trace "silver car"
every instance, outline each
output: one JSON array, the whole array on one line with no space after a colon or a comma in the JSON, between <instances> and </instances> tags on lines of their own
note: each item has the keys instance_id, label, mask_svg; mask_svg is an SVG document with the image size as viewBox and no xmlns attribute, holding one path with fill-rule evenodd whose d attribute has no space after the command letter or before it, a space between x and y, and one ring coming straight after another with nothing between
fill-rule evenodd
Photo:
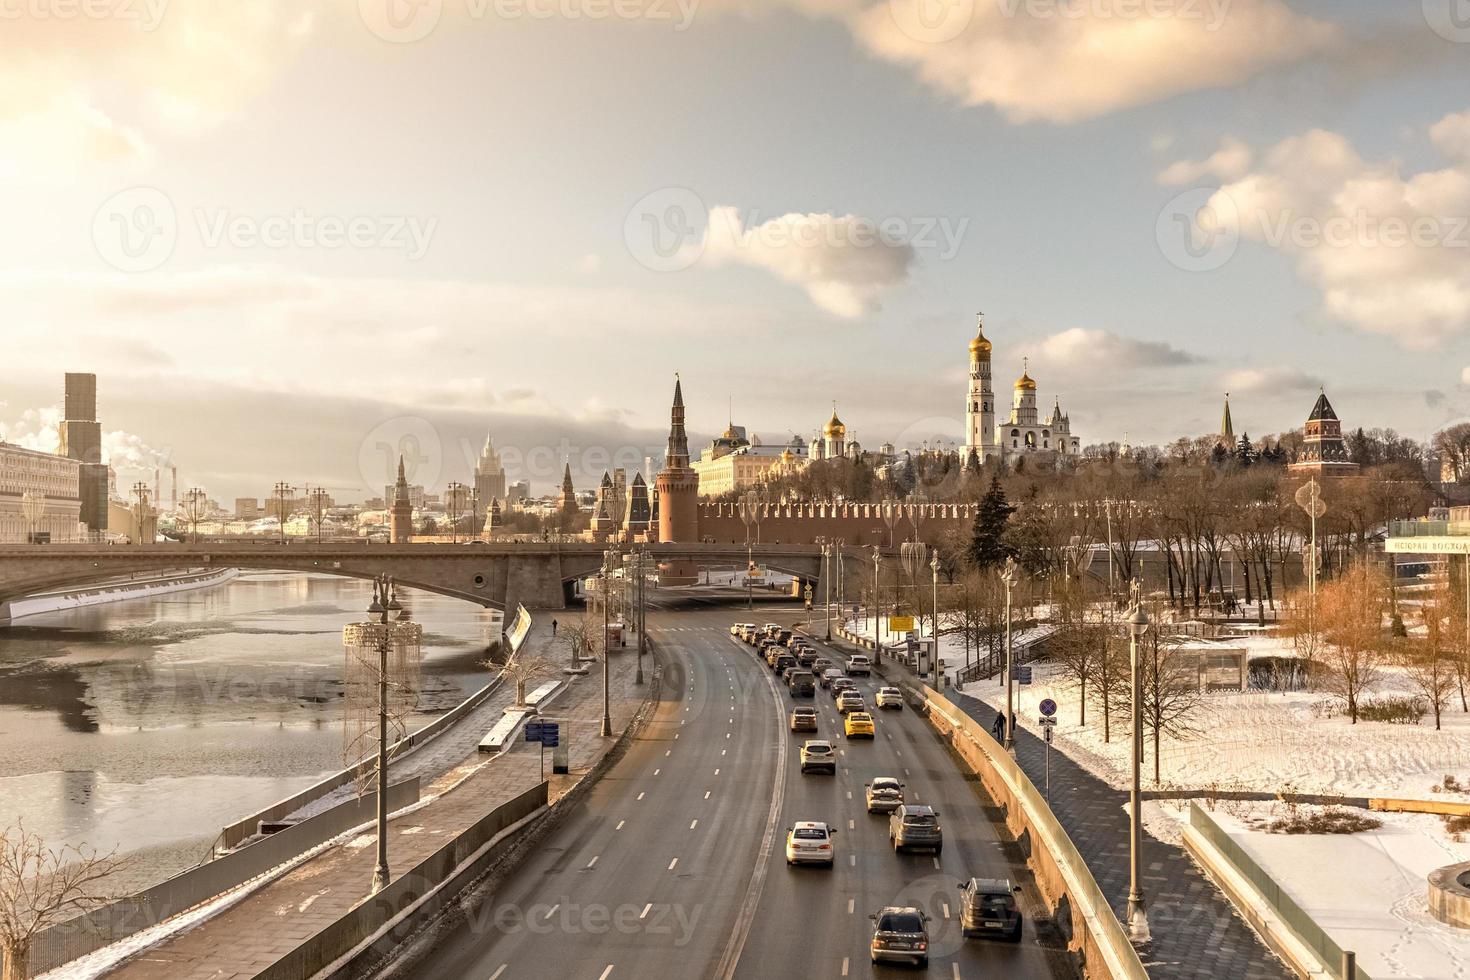
<instances>
[{"instance_id":1,"label":"silver car","mask_svg":"<svg viewBox=\"0 0 1470 980\"><path fill-rule=\"evenodd\" d=\"M904 803L903 792L904 784L892 777L875 777L871 782L865 785L865 800L868 813L890 813Z\"/></svg>"}]
</instances>

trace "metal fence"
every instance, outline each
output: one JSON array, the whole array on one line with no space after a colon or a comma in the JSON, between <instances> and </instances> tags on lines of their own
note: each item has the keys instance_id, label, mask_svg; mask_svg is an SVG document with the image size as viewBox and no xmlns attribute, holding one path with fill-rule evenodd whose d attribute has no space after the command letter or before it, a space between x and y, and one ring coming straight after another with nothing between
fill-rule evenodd
<instances>
[{"instance_id":1,"label":"metal fence","mask_svg":"<svg viewBox=\"0 0 1470 980\"><path fill-rule=\"evenodd\" d=\"M1303 943L1311 948L1326 967L1330 976L1342 980L1343 949L1292 899L1258 863L1196 803L1190 802L1189 825L1210 843L1264 898L1284 923ZM1373 980L1361 967L1355 967L1355 980Z\"/></svg>"},{"instance_id":2,"label":"metal fence","mask_svg":"<svg viewBox=\"0 0 1470 980\"><path fill-rule=\"evenodd\" d=\"M348 801L233 852L172 877L141 892L56 925L37 934L31 948L30 971L37 975L125 938L211 900L287 862L339 834L375 820L377 793L369 793ZM389 786L389 812L417 803L421 792L418 776Z\"/></svg>"}]
</instances>

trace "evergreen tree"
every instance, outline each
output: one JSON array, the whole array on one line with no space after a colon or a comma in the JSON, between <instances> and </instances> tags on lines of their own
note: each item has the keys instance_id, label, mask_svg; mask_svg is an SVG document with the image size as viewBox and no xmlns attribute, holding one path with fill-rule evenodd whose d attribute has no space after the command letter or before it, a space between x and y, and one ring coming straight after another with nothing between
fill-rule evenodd
<instances>
[{"instance_id":1,"label":"evergreen tree","mask_svg":"<svg viewBox=\"0 0 1470 980\"><path fill-rule=\"evenodd\" d=\"M1255 458L1255 453L1252 445L1249 439L1248 433L1243 433L1236 448L1236 454L1237 460L1242 467L1247 467L1252 463Z\"/></svg>"},{"instance_id":2,"label":"evergreen tree","mask_svg":"<svg viewBox=\"0 0 1470 980\"><path fill-rule=\"evenodd\" d=\"M1211 464L1217 467L1223 466L1232 454L1221 444L1217 443L1211 452L1210 458Z\"/></svg>"},{"instance_id":3,"label":"evergreen tree","mask_svg":"<svg viewBox=\"0 0 1470 980\"><path fill-rule=\"evenodd\" d=\"M965 466L965 472L966 476L977 476L981 473L981 468L977 453L972 449L968 454Z\"/></svg>"},{"instance_id":4,"label":"evergreen tree","mask_svg":"<svg viewBox=\"0 0 1470 980\"><path fill-rule=\"evenodd\" d=\"M992 475L991 483L978 508L973 526L972 536L967 555L971 564L978 569L988 569L999 565L1004 562L1009 553L1004 538L1010 517L1015 510L1008 502L997 476Z\"/></svg>"}]
</instances>

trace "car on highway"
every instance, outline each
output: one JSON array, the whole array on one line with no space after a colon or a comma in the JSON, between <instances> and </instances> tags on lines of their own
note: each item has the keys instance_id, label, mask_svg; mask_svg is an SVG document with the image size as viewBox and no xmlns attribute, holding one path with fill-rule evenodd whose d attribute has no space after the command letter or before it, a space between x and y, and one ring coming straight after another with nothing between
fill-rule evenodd
<instances>
[{"instance_id":1,"label":"car on highway","mask_svg":"<svg viewBox=\"0 0 1470 980\"><path fill-rule=\"evenodd\" d=\"M800 770L801 774L824 771L835 776L836 770L836 753L830 741L824 740L807 740L802 745L800 751Z\"/></svg>"},{"instance_id":2,"label":"car on highway","mask_svg":"<svg viewBox=\"0 0 1470 980\"><path fill-rule=\"evenodd\" d=\"M818 714L815 707L802 705L793 708L789 717L789 729L793 732L818 732Z\"/></svg>"},{"instance_id":3,"label":"car on highway","mask_svg":"<svg viewBox=\"0 0 1470 980\"><path fill-rule=\"evenodd\" d=\"M794 668L798 666L795 658L785 653L781 653L776 655L772 663L772 669L777 675L781 675L787 668Z\"/></svg>"},{"instance_id":4,"label":"car on highway","mask_svg":"<svg viewBox=\"0 0 1470 980\"><path fill-rule=\"evenodd\" d=\"M823 822L799 821L789 828L786 839L785 852L787 864L810 863L826 864L830 868L834 863L834 853L833 840L837 831Z\"/></svg>"},{"instance_id":5,"label":"car on highway","mask_svg":"<svg viewBox=\"0 0 1470 980\"><path fill-rule=\"evenodd\" d=\"M823 688L830 688L833 682L845 678L841 671L834 667L828 667L818 674L819 682Z\"/></svg>"},{"instance_id":6,"label":"car on highway","mask_svg":"<svg viewBox=\"0 0 1470 980\"><path fill-rule=\"evenodd\" d=\"M901 710L903 706L903 697L902 692L898 687L881 687L877 692L875 699L876 706L881 709L896 709Z\"/></svg>"},{"instance_id":7,"label":"car on highway","mask_svg":"<svg viewBox=\"0 0 1470 980\"><path fill-rule=\"evenodd\" d=\"M855 690L844 690L836 700L836 707L839 713L845 715L854 712L866 712L868 709L861 693Z\"/></svg>"},{"instance_id":8,"label":"car on highway","mask_svg":"<svg viewBox=\"0 0 1470 980\"><path fill-rule=\"evenodd\" d=\"M754 624L746 623L736 623L731 626L730 631L733 636L741 636L747 629L752 630L755 628Z\"/></svg>"},{"instance_id":9,"label":"car on highway","mask_svg":"<svg viewBox=\"0 0 1470 980\"><path fill-rule=\"evenodd\" d=\"M780 672L780 678L783 684L789 686L793 675L799 671L803 671L803 668L798 664L794 662L782 668Z\"/></svg>"},{"instance_id":10,"label":"car on highway","mask_svg":"<svg viewBox=\"0 0 1470 980\"><path fill-rule=\"evenodd\" d=\"M828 686L830 694L835 702L843 692L851 690L856 691L856 683L849 678L842 676L832 678Z\"/></svg>"},{"instance_id":11,"label":"car on highway","mask_svg":"<svg viewBox=\"0 0 1470 980\"><path fill-rule=\"evenodd\" d=\"M796 649L795 655L798 661L803 667L810 668L817 659L818 655L816 651L809 647L801 647Z\"/></svg>"},{"instance_id":12,"label":"car on highway","mask_svg":"<svg viewBox=\"0 0 1470 980\"><path fill-rule=\"evenodd\" d=\"M773 638L778 635L781 629L780 624L771 623L767 623L762 626L762 630L767 637Z\"/></svg>"},{"instance_id":13,"label":"car on highway","mask_svg":"<svg viewBox=\"0 0 1470 980\"><path fill-rule=\"evenodd\" d=\"M893 777L876 777L869 783L865 784L865 801L867 813L890 813L903 803L903 784Z\"/></svg>"},{"instance_id":14,"label":"car on highway","mask_svg":"<svg viewBox=\"0 0 1470 980\"><path fill-rule=\"evenodd\" d=\"M874 931L870 946L871 962L905 963L927 968L929 941L927 926L928 916L916 907L886 907L869 917L874 923Z\"/></svg>"},{"instance_id":15,"label":"car on highway","mask_svg":"<svg viewBox=\"0 0 1470 980\"><path fill-rule=\"evenodd\" d=\"M815 658L810 665L814 672L818 674L830 668L835 668L835 663L829 658L819 654Z\"/></svg>"},{"instance_id":16,"label":"car on highway","mask_svg":"<svg viewBox=\"0 0 1470 980\"><path fill-rule=\"evenodd\" d=\"M849 659L847 663L847 672L849 676L870 676L872 671L872 663L869 657L863 654L854 654Z\"/></svg>"},{"instance_id":17,"label":"car on highway","mask_svg":"<svg viewBox=\"0 0 1470 980\"><path fill-rule=\"evenodd\" d=\"M810 671L798 669L790 673L787 681L789 694L794 698L803 697L815 697L815 680Z\"/></svg>"},{"instance_id":18,"label":"car on highway","mask_svg":"<svg viewBox=\"0 0 1470 980\"><path fill-rule=\"evenodd\" d=\"M844 729L845 737L849 739L860 738L875 739L875 725L871 714L866 711L853 711L846 714L844 721Z\"/></svg>"},{"instance_id":19,"label":"car on highway","mask_svg":"<svg viewBox=\"0 0 1470 980\"><path fill-rule=\"evenodd\" d=\"M962 936L968 938L976 936L993 937L1012 942L1020 942L1023 934L1023 918L1015 896L1022 890L1008 879L972 878L959 883L961 898L960 917Z\"/></svg>"},{"instance_id":20,"label":"car on highway","mask_svg":"<svg viewBox=\"0 0 1470 980\"><path fill-rule=\"evenodd\" d=\"M780 645L789 647L789 643L792 638L793 634L790 630L784 629L777 633L775 638Z\"/></svg>"},{"instance_id":21,"label":"car on highway","mask_svg":"<svg viewBox=\"0 0 1470 980\"><path fill-rule=\"evenodd\" d=\"M903 803L890 814L889 831L890 841L896 853L913 848L932 849L936 855L942 853L943 837L938 812L926 805Z\"/></svg>"}]
</instances>

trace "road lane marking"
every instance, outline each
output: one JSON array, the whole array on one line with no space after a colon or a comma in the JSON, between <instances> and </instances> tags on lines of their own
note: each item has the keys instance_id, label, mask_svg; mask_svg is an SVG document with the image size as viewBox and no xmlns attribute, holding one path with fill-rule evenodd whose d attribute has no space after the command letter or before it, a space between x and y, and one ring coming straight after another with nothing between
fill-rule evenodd
<instances>
[{"instance_id":1,"label":"road lane marking","mask_svg":"<svg viewBox=\"0 0 1470 980\"><path fill-rule=\"evenodd\" d=\"M711 793L710 791L706 791L704 795L704 799L708 800L710 797Z\"/></svg>"},{"instance_id":2,"label":"road lane marking","mask_svg":"<svg viewBox=\"0 0 1470 980\"><path fill-rule=\"evenodd\" d=\"M636 801L640 801L644 798L645 794L644 792L640 792L636 798Z\"/></svg>"},{"instance_id":3,"label":"road lane marking","mask_svg":"<svg viewBox=\"0 0 1470 980\"><path fill-rule=\"evenodd\" d=\"M721 769L717 768L714 771L714 775L717 776L720 774L720 770Z\"/></svg>"},{"instance_id":4,"label":"road lane marking","mask_svg":"<svg viewBox=\"0 0 1470 980\"><path fill-rule=\"evenodd\" d=\"M950 909L947 903L942 903L943 918L949 919L951 914Z\"/></svg>"},{"instance_id":5,"label":"road lane marking","mask_svg":"<svg viewBox=\"0 0 1470 980\"><path fill-rule=\"evenodd\" d=\"M625 823L625 820L620 820L614 829L619 832L623 827Z\"/></svg>"},{"instance_id":6,"label":"road lane marking","mask_svg":"<svg viewBox=\"0 0 1470 980\"><path fill-rule=\"evenodd\" d=\"M690 828L691 831L696 828L698 822L697 818L691 821Z\"/></svg>"},{"instance_id":7,"label":"road lane marking","mask_svg":"<svg viewBox=\"0 0 1470 980\"><path fill-rule=\"evenodd\" d=\"M489 980L498 980L508 967L508 964L502 964L489 978Z\"/></svg>"},{"instance_id":8,"label":"road lane marking","mask_svg":"<svg viewBox=\"0 0 1470 980\"><path fill-rule=\"evenodd\" d=\"M856 862L855 859L855 855L849 854L849 860L850 866L855 867Z\"/></svg>"},{"instance_id":9,"label":"road lane marking","mask_svg":"<svg viewBox=\"0 0 1470 980\"><path fill-rule=\"evenodd\" d=\"M852 795L852 791L848 790L846 796L847 794L847 799L851 800L853 798Z\"/></svg>"},{"instance_id":10,"label":"road lane marking","mask_svg":"<svg viewBox=\"0 0 1470 980\"><path fill-rule=\"evenodd\" d=\"M592 869L595 865L599 859L600 855L595 855L588 863L586 866L587 869Z\"/></svg>"},{"instance_id":11,"label":"road lane marking","mask_svg":"<svg viewBox=\"0 0 1470 980\"><path fill-rule=\"evenodd\" d=\"M721 750L721 755L724 756L727 754L727 750Z\"/></svg>"},{"instance_id":12,"label":"road lane marking","mask_svg":"<svg viewBox=\"0 0 1470 980\"><path fill-rule=\"evenodd\" d=\"M653 906L652 903L647 903L643 909L640 915L640 919L646 918L646 917Z\"/></svg>"},{"instance_id":13,"label":"road lane marking","mask_svg":"<svg viewBox=\"0 0 1470 980\"><path fill-rule=\"evenodd\" d=\"M849 819L849 830L855 829L855 822L853 819Z\"/></svg>"},{"instance_id":14,"label":"road lane marking","mask_svg":"<svg viewBox=\"0 0 1470 980\"><path fill-rule=\"evenodd\" d=\"M661 770L662 769L656 768L653 773L653 776L657 776L660 774Z\"/></svg>"},{"instance_id":15,"label":"road lane marking","mask_svg":"<svg viewBox=\"0 0 1470 980\"><path fill-rule=\"evenodd\" d=\"M960 969L957 962L952 962L952 973L954 980L960 980Z\"/></svg>"},{"instance_id":16,"label":"road lane marking","mask_svg":"<svg viewBox=\"0 0 1470 980\"><path fill-rule=\"evenodd\" d=\"M910 769L906 768L905 767L904 772L906 776L910 776L911 774Z\"/></svg>"},{"instance_id":17,"label":"road lane marking","mask_svg":"<svg viewBox=\"0 0 1470 980\"><path fill-rule=\"evenodd\" d=\"M848 898L847 909L848 914L853 914L855 907L855 900L852 898Z\"/></svg>"},{"instance_id":18,"label":"road lane marking","mask_svg":"<svg viewBox=\"0 0 1470 980\"><path fill-rule=\"evenodd\" d=\"M849 958L844 957L842 963L841 976L846 977L849 973Z\"/></svg>"},{"instance_id":19,"label":"road lane marking","mask_svg":"<svg viewBox=\"0 0 1470 980\"><path fill-rule=\"evenodd\" d=\"M545 914L544 919L548 920L554 915L556 911L559 907L559 903L551 906Z\"/></svg>"},{"instance_id":20,"label":"road lane marking","mask_svg":"<svg viewBox=\"0 0 1470 980\"><path fill-rule=\"evenodd\" d=\"M937 871L941 868L940 861L939 857L935 856L933 859L934 866Z\"/></svg>"},{"instance_id":21,"label":"road lane marking","mask_svg":"<svg viewBox=\"0 0 1470 980\"><path fill-rule=\"evenodd\" d=\"M727 732L725 737L728 739L731 738L731 733Z\"/></svg>"},{"instance_id":22,"label":"road lane marking","mask_svg":"<svg viewBox=\"0 0 1470 980\"><path fill-rule=\"evenodd\" d=\"M666 754L665 752L666 757L672 756L671 755L671 748L670 750L666 750Z\"/></svg>"},{"instance_id":23,"label":"road lane marking","mask_svg":"<svg viewBox=\"0 0 1470 980\"><path fill-rule=\"evenodd\" d=\"M678 859L677 857L672 860L668 866L667 870L672 871L678 863Z\"/></svg>"},{"instance_id":24,"label":"road lane marking","mask_svg":"<svg viewBox=\"0 0 1470 980\"><path fill-rule=\"evenodd\" d=\"M674 740L678 740L679 736L679 733L675 733L674 738Z\"/></svg>"},{"instance_id":25,"label":"road lane marking","mask_svg":"<svg viewBox=\"0 0 1470 980\"><path fill-rule=\"evenodd\" d=\"M599 980L607 980L607 978L612 972L614 968L614 964L608 964L608 965L599 977Z\"/></svg>"}]
</instances>

